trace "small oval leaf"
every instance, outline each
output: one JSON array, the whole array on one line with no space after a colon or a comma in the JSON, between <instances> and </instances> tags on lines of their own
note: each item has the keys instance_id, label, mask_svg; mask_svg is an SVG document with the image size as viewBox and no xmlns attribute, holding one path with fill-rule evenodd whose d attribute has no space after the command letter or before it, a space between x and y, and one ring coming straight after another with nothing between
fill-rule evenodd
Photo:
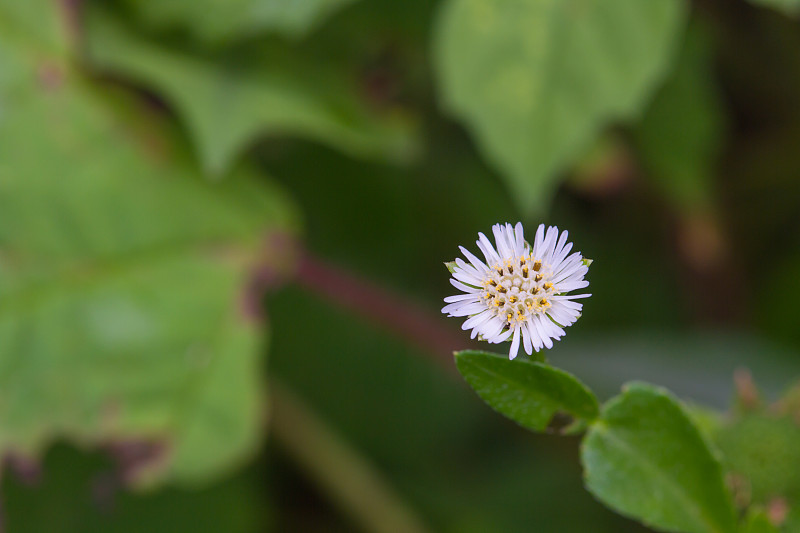
<instances>
[{"instance_id":1,"label":"small oval leaf","mask_svg":"<svg viewBox=\"0 0 800 533\"><path fill-rule=\"evenodd\" d=\"M475 351L456 352L456 364L459 371L468 383L489 406L528 429L540 432L547 427L554 414L562 412L577 418L591 421L598 415L599 409L597 399L587 387L571 374L541 362L533 362L522 359L510 360L504 355Z\"/></svg>"},{"instance_id":2,"label":"small oval leaf","mask_svg":"<svg viewBox=\"0 0 800 533\"><path fill-rule=\"evenodd\" d=\"M598 499L613 509L657 529L690 533L722 533L736 531L736 525L732 502L724 484L721 466L701 433L676 399L664 389L641 383L633 383L625 387L622 394L610 400L603 408L600 418L592 425L583 442L582 455L586 486Z\"/></svg>"}]
</instances>

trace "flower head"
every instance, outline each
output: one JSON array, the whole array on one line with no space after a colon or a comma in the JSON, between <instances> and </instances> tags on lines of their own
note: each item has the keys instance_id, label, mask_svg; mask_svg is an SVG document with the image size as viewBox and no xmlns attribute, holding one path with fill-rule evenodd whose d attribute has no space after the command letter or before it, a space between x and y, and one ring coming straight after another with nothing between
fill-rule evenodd
<instances>
[{"instance_id":1,"label":"flower head","mask_svg":"<svg viewBox=\"0 0 800 533\"><path fill-rule=\"evenodd\" d=\"M568 231L559 233L558 227L539 225L532 246L524 240L522 223L513 227L509 224L492 226L496 246L481 232L477 244L485 259L485 263L463 247L459 248L470 263L458 257L450 266L452 274L451 284L464 293L445 298L446 305L441 311L453 317L468 317L461 327L465 330L472 329L471 338L478 336L491 343L499 343L512 338L509 354L511 360L517 356L521 340L526 353L552 347L552 339L559 340L565 333L563 328L571 325L580 317L582 305L573 300L591 296L587 294L569 295L565 293L587 287L589 282L584 279L589 263L578 251L568 256L573 244L567 242Z\"/></svg>"}]
</instances>

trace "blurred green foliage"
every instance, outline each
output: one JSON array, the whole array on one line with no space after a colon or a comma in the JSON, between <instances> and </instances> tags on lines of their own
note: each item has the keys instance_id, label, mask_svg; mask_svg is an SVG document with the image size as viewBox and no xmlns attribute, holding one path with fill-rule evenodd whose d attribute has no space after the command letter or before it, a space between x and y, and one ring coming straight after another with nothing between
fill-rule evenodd
<instances>
[{"instance_id":1,"label":"blurred green foliage","mask_svg":"<svg viewBox=\"0 0 800 533\"><path fill-rule=\"evenodd\" d=\"M549 355L606 399L629 379L642 378L671 388L680 396L722 407L729 403L731 369L747 364L769 397L800 375L798 324L800 224L800 46L794 1L689 0L442 1L264 0L249 1L0 0L0 452L3 456L0 527L10 531L352 531L357 523L269 433L269 379L280 379L369 464L400 501L434 531L643 531L642 527L603 508L582 487L576 438L529 434L494 414L456 377L451 358L375 315L386 295L408 305L456 349L472 347L436 310L449 290L442 264L496 221L557 222L594 263L583 318ZM731 413L714 436L728 469L752 487L750 531L770 531L776 496L788 505L782 531L800 531L800 498L790 474L797 471L794 419ZM269 237L277 234L371 286L383 287L351 308L335 301L297 269L305 252ZM131 461L123 450L140 446L151 452ZM255 304L266 286L265 313Z\"/></svg>"}]
</instances>

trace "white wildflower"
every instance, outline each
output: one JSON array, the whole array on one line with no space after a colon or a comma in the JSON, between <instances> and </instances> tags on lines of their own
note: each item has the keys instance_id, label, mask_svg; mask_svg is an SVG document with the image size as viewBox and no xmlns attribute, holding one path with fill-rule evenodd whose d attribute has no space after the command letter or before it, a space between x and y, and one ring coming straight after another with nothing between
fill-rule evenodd
<instances>
[{"instance_id":1,"label":"white wildflower","mask_svg":"<svg viewBox=\"0 0 800 533\"><path fill-rule=\"evenodd\" d=\"M524 240L522 224L518 223L515 228L509 224L492 226L496 248L483 233L479 233L478 247L485 257L485 263L461 246L460 250L470 263L458 257L451 266L451 284L465 293L443 299L448 303L441 311L453 317L468 317L462 326L464 330L472 329L471 338L478 336L492 344L512 339L508 357L513 360L517 355L521 341L526 353L553 347L553 339L559 340L565 333L563 328L571 325L580 317L582 305L573 300L590 296L589 294L567 295L572 291L585 288L589 282L583 279L588 270L588 262L577 252L568 255L573 245L567 242L568 232L559 232L557 227L539 226L532 246Z\"/></svg>"}]
</instances>

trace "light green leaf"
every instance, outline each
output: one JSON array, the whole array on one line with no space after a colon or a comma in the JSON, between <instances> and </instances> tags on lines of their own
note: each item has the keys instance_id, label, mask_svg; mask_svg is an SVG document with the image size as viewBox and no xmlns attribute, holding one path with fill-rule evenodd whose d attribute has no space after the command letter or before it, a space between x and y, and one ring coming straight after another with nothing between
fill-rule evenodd
<instances>
[{"instance_id":1,"label":"light green leaf","mask_svg":"<svg viewBox=\"0 0 800 533\"><path fill-rule=\"evenodd\" d=\"M17 40L25 41L32 52L53 55L60 55L66 52L68 47L67 24L57 9L53 9L53 4L44 0L29 0L22 2L15 2L8 0L2 0L0 4L0 33L4 33L4 39L8 41ZM5 79L5 72L0 72L0 83Z\"/></svg>"},{"instance_id":2,"label":"light green leaf","mask_svg":"<svg viewBox=\"0 0 800 533\"><path fill-rule=\"evenodd\" d=\"M756 508L749 511L748 515L742 528L742 533L779 533L780 530L771 523L765 511L759 508Z\"/></svg>"},{"instance_id":3,"label":"light green leaf","mask_svg":"<svg viewBox=\"0 0 800 533\"><path fill-rule=\"evenodd\" d=\"M682 0L547 0L532 2L513 0L447 0L436 31L436 64L443 104L470 128L482 152L499 170L523 212L539 210L547 205L561 172L609 121L629 118L640 109L666 69L686 17L686 3Z\"/></svg>"},{"instance_id":4,"label":"light green leaf","mask_svg":"<svg viewBox=\"0 0 800 533\"><path fill-rule=\"evenodd\" d=\"M124 0L129 10L147 24L159 30L182 30L199 41L213 44L251 36L263 32L275 32L290 37L301 37L311 31L327 17L356 0L172 0L164 2L156 2L145 0Z\"/></svg>"},{"instance_id":5,"label":"light green leaf","mask_svg":"<svg viewBox=\"0 0 800 533\"><path fill-rule=\"evenodd\" d=\"M510 361L507 356L475 351L456 352L456 364L459 371L467 382L486 403L500 413L529 429L539 431L546 429L555 413L565 413L575 418L591 421L598 415L598 404L594 394L572 375L541 362L533 362L518 358Z\"/></svg>"},{"instance_id":6,"label":"light green leaf","mask_svg":"<svg viewBox=\"0 0 800 533\"><path fill-rule=\"evenodd\" d=\"M712 74L712 43L705 27L696 22L690 27L676 62L676 67L645 113L635 132L635 140L649 177L680 207L689 208L709 205L714 197L712 187L715 159L719 153L724 129L724 113L721 107L720 98Z\"/></svg>"},{"instance_id":7,"label":"light green leaf","mask_svg":"<svg viewBox=\"0 0 800 533\"><path fill-rule=\"evenodd\" d=\"M724 455L724 466L734 475L743 479L747 487L748 500L766 505L776 495L800 494L800 445L800 428L792 416L778 416L777 414L747 413L723 426L714 435L715 442Z\"/></svg>"},{"instance_id":8,"label":"light green leaf","mask_svg":"<svg viewBox=\"0 0 800 533\"><path fill-rule=\"evenodd\" d=\"M90 61L99 68L130 78L162 95L175 109L184 122L196 145L205 170L217 176L232 165L239 154L255 140L266 135L303 137L325 143L354 156L404 160L414 152L410 123L402 116L382 116L369 109L358 99L355 89L349 87L330 70L321 71L287 49L277 49L269 56L250 61L224 57L215 59L180 52L148 40L128 29L107 13L99 9L92 9L87 23Z\"/></svg>"},{"instance_id":9,"label":"light green leaf","mask_svg":"<svg viewBox=\"0 0 800 533\"><path fill-rule=\"evenodd\" d=\"M165 453L140 482L168 476L185 482L206 479L242 461L257 446L263 425L259 351L266 337L262 328L244 313L243 292L253 266L266 255L262 242L265 231L291 228L294 215L286 197L262 176L242 168L222 184L210 184L173 137L165 134L164 124L141 103L89 83L68 62L42 52L39 42L0 32L0 346L0 456L11 449L28 454L38 453L57 436L89 444L132 440L164 445ZM0 0L0 29L10 23L2 7L17 0ZM55 4L48 2L39 6L44 17Z\"/></svg>"},{"instance_id":10,"label":"light green leaf","mask_svg":"<svg viewBox=\"0 0 800 533\"><path fill-rule=\"evenodd\" d=\"M800 11L800 0L750 0L750 2L756 5L772 8L783 12L789 15L797 15Z\"/></svg>"},{"instance_id":11,"label":"light green leaf","mask_svg":"<svg viewBox=\"0 0 800 533\"><path fill-rule=\"evenodd\" d=\"M722 533L736 531L736 526L731 499L724 485L721 467L705 439L677 400L664 389L641 383L632 383L625 387L622 394L608 401L603 407L600 418L593 423L583 442L582 457L587 488L601 501L616 511L639 520L656 529L689 533Z\"/></svg>"}]
</instances>

